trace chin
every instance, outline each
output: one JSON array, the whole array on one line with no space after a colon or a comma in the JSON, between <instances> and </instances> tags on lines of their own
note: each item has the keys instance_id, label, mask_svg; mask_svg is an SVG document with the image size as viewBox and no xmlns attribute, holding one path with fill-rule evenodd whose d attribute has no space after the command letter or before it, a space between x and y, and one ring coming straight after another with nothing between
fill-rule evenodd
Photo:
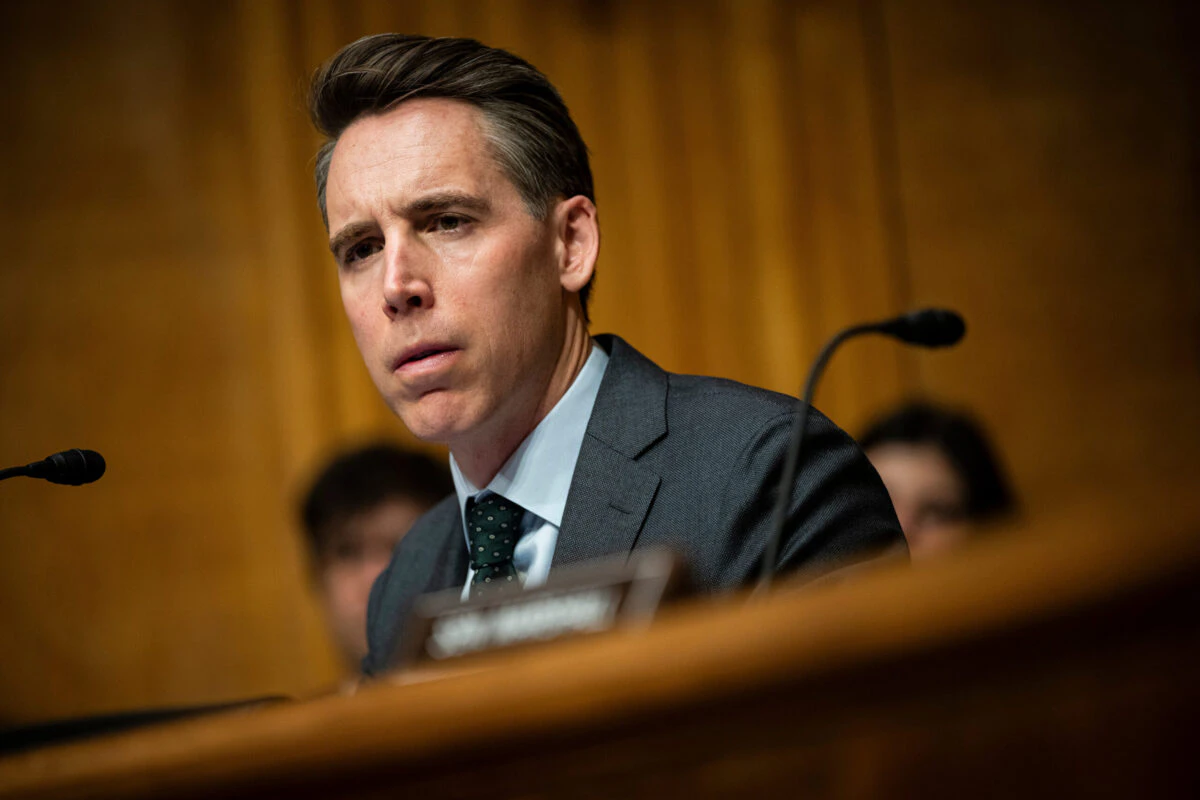
<instances>
[{"instance_id":1,"label":"chin","mask_svg":"<svg viewBox=\"0 0 1200 800\"><path fill-rule=\"evenodd\" d=\"M446 444L446 439L450 432L446 430L445 426L431 423L430 421L418 416L398 414L400 420L412 435L420 441L441 444Z\"/></svg>"},{"instance_id":2,"label":"chin","mask_svg":"<svg viewBox=\"0 0 1200 800\"><path fill-rule=\"evenodd\" d=\"M449 398L439 397L425 397L416 403L403 406L393 406L393 410L413 436L422 441L449 446L450 442L464 431L471 428L470 417L467 411Z\"/></svg>"}]
</instances>

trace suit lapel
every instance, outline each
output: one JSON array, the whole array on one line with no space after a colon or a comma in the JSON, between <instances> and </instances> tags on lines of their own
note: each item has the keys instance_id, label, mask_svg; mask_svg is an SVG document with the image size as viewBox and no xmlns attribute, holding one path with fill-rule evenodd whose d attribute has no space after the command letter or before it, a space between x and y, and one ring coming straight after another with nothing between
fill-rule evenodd
<instances>
[{"instance_id":1,"label":"suit lapel","mask_svg":"<svg viewBox=\"0 0 1200 800\"><path fill-rule=\"evenodd\" d=\"M574 472L553 561L555 567L608 555L632 551L661 480L659 475L636 461L643 452L667 433L666 418L667 374L615 336L597 336L597 341L611 354Z\"/></svg>"}]
</instances>

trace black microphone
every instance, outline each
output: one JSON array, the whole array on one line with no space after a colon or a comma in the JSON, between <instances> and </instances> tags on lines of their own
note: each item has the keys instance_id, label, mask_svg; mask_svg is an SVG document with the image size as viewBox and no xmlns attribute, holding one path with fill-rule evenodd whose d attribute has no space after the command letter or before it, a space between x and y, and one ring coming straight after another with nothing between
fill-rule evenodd
<instances>
[{"instance_id":1,"label":"black microphone","mask_svg":"<svg viewBox=\"0 0 1200 800\"><path fill-rule=\"evenodd\" d=\"M53 483L65 485L80 485L96 481L104 474L106 467L105 459L95 451L76 448L58 453L40 461L23 466L0 470L0 480L12 477L21 476L45 479Z\"/></svg>"},{"instance_id":2,"label":"black microphone","mask_svg":"<svg viewBox=\"0 0 1200 800\"><path fill-rule=\"evenodd\" d=\"M844 329L833 336L823 347L809 372L803 393L797 404L797 411L772 513L772 526L765 549L758 587L759 592L769 589L778 557L778 550L786 520L788 505L796 475L801 447L807 425L808 413L818 380L836 348L849 339L866 333L877 333L891 336L909 344L932 348L952 346L963 338L966 328L964 320L958 313L945 309L928 308L919 310L885 321L857 325Z\"/></svg>"},{"instance_id":3,"label":"black microphone","mask_svg":"<svg viewBox=\"0 0 1200 800\"><path fill-rule=\"evenodd\" d=\"M877 323L874 327L878 332L895 337L907 343L932 348L952 346L960 341L965 333L965 324L961 316L953 311L945 309L930 308L916 311L888 321Z\"/></svg>"}]
</instances>

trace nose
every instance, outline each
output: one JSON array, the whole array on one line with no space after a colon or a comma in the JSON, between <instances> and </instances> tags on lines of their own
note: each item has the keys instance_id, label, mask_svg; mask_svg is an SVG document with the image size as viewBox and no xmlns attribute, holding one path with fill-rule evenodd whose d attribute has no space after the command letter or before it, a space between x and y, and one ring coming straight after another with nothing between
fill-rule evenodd
<instances>
[{"instance_id":1,"label":"nose","mask_svg":"<svg viewBox=\"0 0 1200 800\"><path fill-rule=\"evenodd\" d=\"M433 307L433 295L429 277L429 255L418 243L401 238L385 245L385 265L383 281L383 294L384 311L390 318Z\"/></svg>"}]
</instances>

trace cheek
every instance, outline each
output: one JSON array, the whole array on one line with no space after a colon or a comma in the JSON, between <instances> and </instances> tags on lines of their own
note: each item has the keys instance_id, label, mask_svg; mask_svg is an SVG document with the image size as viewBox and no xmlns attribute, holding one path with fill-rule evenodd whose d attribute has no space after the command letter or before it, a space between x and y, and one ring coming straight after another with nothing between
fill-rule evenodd
<instances>
[{"instance_id":1,"label":"cheek","mask_svg":"<svg viewBox=\"0 0 1200 800\"><path fill-rule=\"evenodd\" d=\"M335 617L340 617L346 604L345 598L346 594L345 587L346 582L338 569L335 567L327 569L323 576L322 583L324 598L328 607Z\"/></svg>"},{"instance_id":2,"label":"cheek","mask_svg":"<svg viewBox=\"0 0 1200 800\"><path fill-rule=\"evenodd\" d=\"M324 579L324 588L331 607L340 614L355 613L360 607L365 605L365 600L370 590L371 580L364 577L362 568L356 565L342 565L330 568L326 573Z\"/></svg>"},{"instance_id":3,"label":"cheek","mask_svg":"<svg viewBox=\"0 0 1200 800\"><path fill-rule=\"evenodd\" d=\"M562 291L557 272L544 253L537 252L528 257L520 270L520 278L511 282L505 308L510 312L512 327L525 332L538 343L557 341L557 337L546 337L546 328L554 327L559 318L562 306Z\"/></svg>"},{"instance_id":4,"label":"cheek","mask_svg":"<svg viewBox=\"0 0 1200 800\"><path fill-rule=\"evenodd\" d=\"M470 271L482 282L490 285L493 296L502 296L517 303L527 302L534 294L544 294L548 287L559 285L553 254L553 247L539 227L532 227L512 234L493 238L485 246L472 254Z\"/></svg>"},{"instance_id":5,"label":"cheek","mask_svg":"<svg viewBox=\"0 0 1200 800\"><path fill-rule=\"evenodd\" d=\"M546 277L548 270L528 253L516 248L493 248L486 252L479 252L470 269L464 269L452 288L448 284L436 301L453 307L464 327L474 328L484 335L477 341L490 353L489 360L509 364L515 350L524 352L545 338L546 321L558 303L557 285Z\"/></svg>"},{"instance_id":6,"label":"cheek","mask_svg":"<svg viewBox=\"0 0 1200 800\"><path fill-rule=\"evenodd\" d=\"M343 280L341 284L341 295L343 308L353 336L360 351L365 357L371 352L376 336L374 318L375 317L368 293L354 283ZM367 367L372 368L373 360L367 359Z\"/></svg>"},{"instance_id":7,"label":"cheek","mask_svg":"<svg viewBox=\"0 0 1200 800\"><path fill-rule=\"evenodd\" d=\"M357 331L367 318L365 300L365 292L357 283L343 278L340 283L340 292L344 311L352 327Z\"/></svg>"}]
</instances>

